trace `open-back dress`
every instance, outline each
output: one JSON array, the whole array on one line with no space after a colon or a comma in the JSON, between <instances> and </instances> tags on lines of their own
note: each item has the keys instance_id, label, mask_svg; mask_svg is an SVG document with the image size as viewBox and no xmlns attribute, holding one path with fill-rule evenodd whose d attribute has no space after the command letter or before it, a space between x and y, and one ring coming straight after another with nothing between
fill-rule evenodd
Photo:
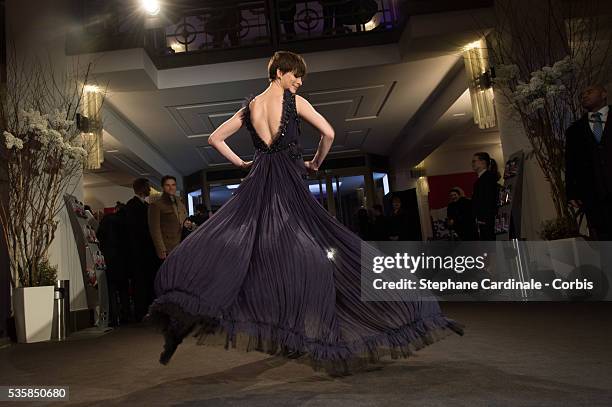
<instances>
[{"instance_id":1,"label":"open-back dress","mask_svg":"<svg viewBox=\"0 0 612 407\"><path fill-rule=\"evenodd\" d=\"M174 335L179 341L195 329L203 343L220 333L226 346L284 355L296 355L313 363L315 367L326 366L345 370L355 361L372 361L388 351L393 357L402 357L452 331L463 335L462 325L444 316L437 302L421 298L417 291L410 300L385 302L362 301L360 281L363 270L361 256L375 256L376 248L367 244L333 217L311 194L305 180L307 173L299 146L300 120L296 110L295 95L286 89L284 93L281 125L271 145L267 145L257 134L251 121L250 98L245 102L242 119L252 137L255 150L252 168L229 201L170 253L157 273L155 284L157 298L150 307L149 318L160 325L166 335Z\"/></svg>"}]
</instances>

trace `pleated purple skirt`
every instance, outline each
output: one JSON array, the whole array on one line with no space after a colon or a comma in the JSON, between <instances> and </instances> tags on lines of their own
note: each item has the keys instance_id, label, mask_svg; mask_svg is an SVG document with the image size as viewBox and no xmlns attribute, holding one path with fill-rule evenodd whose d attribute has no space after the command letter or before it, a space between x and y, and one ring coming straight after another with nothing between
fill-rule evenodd
<instances>
[{"instance_id":1,"label":"pleated purple skirt","mask_svg":"<svg viewBox=\"0 0 612 407\"><path fill-rule=\"evenodd\" d=\"M250 172L230 200L171 253L158 271L155 283L157 298L150 307L149 318L159 324L165 333L181 339L194 330L204 344L220 333L227 348L235 347L275 354L296 355L318 367L346 370L355 363L375 360L388 352L393 357L406 357L414 350L430 343L449 332L463 333L461 325L443 316L437 301L423 301L416 292L413 299L397 302L365 302L361 300L361 255L375 255L376 249L369 245L362 246L361 239L330 215L311 194L304 180L305 168L302 159L296 159L290 149L268 154L257 151Z\"/></svg>"}]
</instances>

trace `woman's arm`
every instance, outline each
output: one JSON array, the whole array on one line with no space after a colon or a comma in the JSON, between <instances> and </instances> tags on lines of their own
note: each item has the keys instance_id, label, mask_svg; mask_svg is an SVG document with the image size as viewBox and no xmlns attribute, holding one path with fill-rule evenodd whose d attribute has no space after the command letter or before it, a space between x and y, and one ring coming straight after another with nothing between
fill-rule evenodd
<instances>
[{"instance_id":1,"label":"woman's arm","mask_svg":"<svg viewBox=\"0 0 612 407\"><path fill-rule=\"evenodd\" d=\"M296 94L296 108L299 116L305 120L319 131L321 135L321 137L316 154L310 163L311 169L318 170L318 169L327 155L330 149L334 139L334 131L332 127L322 115L316 111L313 107L307 100Z\"/></svg>"},{"instance_id":2,"label":"woman's arm","mask_svg":"<svg viewBox=\"0 0 612 407\"><path fill-rule=\"evenodd\" d=\"M232 151L230 147L226 144L225 139L236 133L242 126L242 116L244 109L243 107L229 119L219 126L208 138L208 143L233 164L242 168L247 168L252 163L243 161L239 156Z\"/></svg>"}]
</instances>

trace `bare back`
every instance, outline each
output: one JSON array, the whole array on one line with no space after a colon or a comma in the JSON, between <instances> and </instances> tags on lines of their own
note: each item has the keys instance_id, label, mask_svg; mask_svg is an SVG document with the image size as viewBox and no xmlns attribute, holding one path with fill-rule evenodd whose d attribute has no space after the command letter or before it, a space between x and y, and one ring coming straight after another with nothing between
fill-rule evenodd
<instances>
[{"instance_id":1,"label":"bare back","mask_svg":"<svg viewBox=\"0 0 612 407\"><path fill-rule=\"evenodd\" d=\"M251 122L257 134L266 145L271 145L278 136L278 132L281 126L281 121L283 110L283 94L276 95L268 91L265 91L250 102Z\"/></svg>"}]
</instances>

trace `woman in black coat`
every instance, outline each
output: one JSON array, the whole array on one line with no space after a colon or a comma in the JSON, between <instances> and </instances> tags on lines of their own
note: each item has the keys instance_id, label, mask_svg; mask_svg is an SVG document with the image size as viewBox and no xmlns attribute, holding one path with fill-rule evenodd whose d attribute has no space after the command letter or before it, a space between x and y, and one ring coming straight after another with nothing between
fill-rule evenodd
<instances>
[{"instance_id":1,"label":"woman in black coat","mask_svg":"<svg viewBox=\"0 0 612 407\"><path fill-rule=\"evenodd\" d=\"M472 202L464 196L463 190L458 187L454 187L449 192L449 203L447 207L447 217L449 230L457 235L458 239L462 241L470 241L474 240L474 222L472 206Z\"/></svg>"},{"instance_id":2,"label":"woman in black coat","mask_svg":"<svg viewBox=\"0 0 612 407\"><path fill-rule=\"evenodd\" d=\"M476 240L487 241L495 241L495 219L497 212L497 205L499 190L498 180L501 178L496 161L485 152L478 152L473 156L472 163L473 170L479 175L474 185L472 199L473 214L475 221L475 226Z\"/></svg>"},{"instance_id":3,"label":"woman in black coat","mask_svg":"<svg viewBox=\"0 0 612 407\"><path fill-rule=\"evenodd\" d=\"M404 207L401 199L398 195L392 197L392 212L388 219L388 224L387 228L388 240L393 241L421 241L422 238L419 218L410 211L407 211Z\"/></svg>"}]
</instances>

